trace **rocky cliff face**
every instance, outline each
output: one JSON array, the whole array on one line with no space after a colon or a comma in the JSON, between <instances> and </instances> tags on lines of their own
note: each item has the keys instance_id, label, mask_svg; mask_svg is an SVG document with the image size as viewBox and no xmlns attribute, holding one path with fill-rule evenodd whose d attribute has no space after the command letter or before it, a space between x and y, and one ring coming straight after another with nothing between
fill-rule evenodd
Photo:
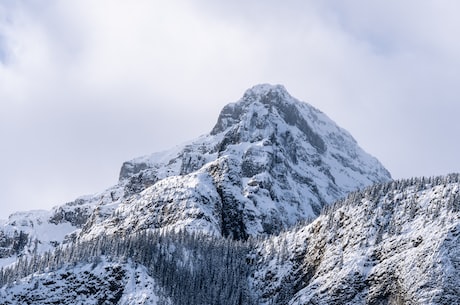
<instances>
[{"instance_id":1,"label":"rocky cliff face","mask_svg":"<svg viewBox=\"0 0 460 305\"><path fill-rule=\"evenodd\" d=\"M252 278L254 290L258 291L262 304L458 304L460 295L459 283L460 279L460 179L458 174L444 177L398 181L371 187L362 192L352 194L345 200L337 203L326 213L310 224L267 240L254 252L255 270Z\"/></svg>"},{"instance_id":2,"label":"rocky cliff face","mask_svg":"<svg viewBox=\"0 0 460 305\"><path fill-rule=\"evenodd\" d=\"M390 175L378 161L363 151L352 137L317 109L290 96L282 86L260 85L248 90L240 101L224 107L211 133L186 145L162 154L156 154L124 163L120 175L120 182L124 185L126 198L115 212L116 216L102 221L100 225L113 232L122 230L130 232L159 227L182 228L241 239L260 234L272 234L292 225L302 219L316 217L324 206L344 196L351 191L376 183L390 180ZM102 229L94 225L83 232L90 235Z\"/></svg>"}]
</instances>

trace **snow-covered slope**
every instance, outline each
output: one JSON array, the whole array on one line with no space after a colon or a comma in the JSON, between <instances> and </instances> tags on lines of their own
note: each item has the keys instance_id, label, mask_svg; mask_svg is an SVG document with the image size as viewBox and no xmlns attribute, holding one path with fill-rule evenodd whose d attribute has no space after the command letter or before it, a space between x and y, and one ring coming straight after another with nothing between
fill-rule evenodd
<instances>
[{"instance_id":1,"label":"snow-covered slope","mask_svg":"<svg viewBox=\"0 0 460 305\"><path fill-rule=\"evenodd\" d=\"M372 184L390 180L390 175L378 161L363 151L349 133L339 127L324 114L313 107L294 98L280 85L258 85L246 91L241 100L224 107L213 130L209 134L165 152L139 158L124 163L121 169L119 182L115 186L96 195L83 197L47 212L32 212L13 215L0 229L0 264L9 264L13 255L26 252L43 251L60 243L81 240L88 240L103 233L133 233L148 229L187 230L240 239L261 234L273 234L303 219L316 217L325 205L343 197L350 192Z\"/></svg>"},{"instance_id":2,"label":"snow-covered slope","mask_svg":"<svg viewBox=\"0 0 460 305\"><path fill-rule=\"evenodd\" d=\"M138 231L147 228L183 228L194 231L206 231L212 234L227 236L239 239L252 235L277 233L283 228L290 226L302 219L317 216L324 205L332 202L359 188L390 179L390 175L378 161L363 151L352 137L317 109L290 96L283 86L259 85L248 90L240 101L224 107L211 133L187 144L167 152L135 159L124 164L120 176L120 181L125 184L125 193L130 195L110 217L84 231L87 237L102 231Z\"/></svg>"},{"instance_id":3,"label":"snow-covered slope","mask_svg":"<svg viewBox=\"0 0 460 305\"><path fill-rule=\"evenodd\" d=\"M21 257L15 265L0 270L0 304L75 304L78 300L78 304L148 304L165 305L170 304L191 305L200 304L253 305L247 277L248 267L245 259L249 249L246 245L240 242L204 234L189 234L182 232L177 234L170 232L162 233L157 230L132 235L110 236L101 235L89 241L69 244L46 253L28 258Z\"/></svg>"},{"instance_id":4,"label":"snow-covered slope","mask_svg":"<svg viewBox=\"0 0 460 305\"><path fill-rule=\"evenodd\" d=\"M42 253L56 247L61 244L75 241L90 218L91 215L96 214L102 217L109 217L122 199L123 191L123 185L117 185L100 193L89 196L84 196L76 199L75 201L56 207L49 211L40 210L14 213L7 220L2 222L0 228L0 267L9 265L16 260L18 255L30 255L36 253Z\"/></svg>"},{"instance_id":5,"label":"snow-covered slope","mask_svg":"<svg viewBox=\"0 0 460 305\"><path fill-rule=\"evenodd\" d=\"M397 181L368 188L363 192L351 194L345 201L339 202L331 210L308 225L267 240L254 251L255 270L252 277L253 289L262 297L259 304L460 304L460 175L451 175L446 177Z\"/></svg>"}]
</instances>

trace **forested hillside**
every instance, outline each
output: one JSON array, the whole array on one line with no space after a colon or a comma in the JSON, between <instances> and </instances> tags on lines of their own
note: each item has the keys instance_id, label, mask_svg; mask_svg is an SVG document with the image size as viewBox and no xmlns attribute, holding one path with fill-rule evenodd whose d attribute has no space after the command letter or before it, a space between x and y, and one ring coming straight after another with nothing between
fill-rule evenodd
<instances>
[{"instance_id":1,"label":"forested hillside","mask_svg":"<svg viewBox=\"0 0 460 305\"><path fill-rule=\"evenodd\" d=\"M2 269L0 275L0 297L8 304L16 304L20 301L36 304L60 304L49 301L67 304L72 290L86 286L87 297L81 296L81 304L92 298L91 290L110 292L101 294L99 300L105 299L108 304L130 304L121 300L141 299L143 293L129 288L128 282L134 270L146 270L144 278L138 274L138 282L151 288L152 297L140 304L365 304L458 304L460 273L460 176L456 174L442 177L408 179L375 185L354 193L325 209L318 218L308 223L300 223L292 229L275 236L238 241L194 233L150 230L130 235L101 235L93 239L63 246L42 255L20 258L15 265ZM98 289L87 282L88 276L105 288ZM100 269L106 266L108 278L101 277ZM44 294L51 294L52 298L44 298Z\"/></svg>"}]
</instances>

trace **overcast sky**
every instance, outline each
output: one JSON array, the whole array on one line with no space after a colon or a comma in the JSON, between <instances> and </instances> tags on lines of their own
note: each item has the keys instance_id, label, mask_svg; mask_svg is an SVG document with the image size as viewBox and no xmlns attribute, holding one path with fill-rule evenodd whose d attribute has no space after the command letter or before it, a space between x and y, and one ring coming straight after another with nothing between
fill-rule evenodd
<instances>
[{"instance_id":1,"label":"overcast sky","mask_svg":"<svg viewBox=\"0 0 460 305\"><path fill-rule=\"evenodd\" d=\"M166 149L210 131L223 105L239 99L247 88L259 83L283 84L292 95L317 107L350 132L365 150L378 158L396 178L437 175L460 171L459 151L460 113L460 2L455 0L357 1L237 1L73 0L0 0L0 159L2 163L0 175L0 218L5 219L12 211L49 208L72 200L81 195L100 191L116 183L122 162L139 156Z\"/></svg>"}]
</instances>

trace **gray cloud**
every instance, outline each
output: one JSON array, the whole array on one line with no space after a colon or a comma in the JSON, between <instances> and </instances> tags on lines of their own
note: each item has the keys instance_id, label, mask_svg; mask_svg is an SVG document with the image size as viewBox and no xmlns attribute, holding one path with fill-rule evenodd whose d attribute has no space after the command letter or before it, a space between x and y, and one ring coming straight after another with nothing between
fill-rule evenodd
<instances>
[{"instance_id":1,"label":"gray cloud","mask_svg":"<svg viewBox=\"0 0 460 305\"><path fill-rule=\"evenodd\" d=\"M315 1L259 2L243 1L219 2L203 0L193 2L176 0L163 3L152 1L71 1L5 1L0 4L0 136L2 143L0 157L4 162L0 184L1 219L16 210L45 208L71 200L79 195L99 191L116 182L119 166L127 159L167 148L209 131L215 122L219 111L226 103L236 101L248 87L261 82L282 83L293 95L314 105L352 133L364 149L378 157L396 178L425 175L437 175L460 170L456 155L459 124L460 43L455 37L460 21L455 15L460 5L453 1L396 2L338 1L319 2Z\"/></svg>"}]
</instances>

